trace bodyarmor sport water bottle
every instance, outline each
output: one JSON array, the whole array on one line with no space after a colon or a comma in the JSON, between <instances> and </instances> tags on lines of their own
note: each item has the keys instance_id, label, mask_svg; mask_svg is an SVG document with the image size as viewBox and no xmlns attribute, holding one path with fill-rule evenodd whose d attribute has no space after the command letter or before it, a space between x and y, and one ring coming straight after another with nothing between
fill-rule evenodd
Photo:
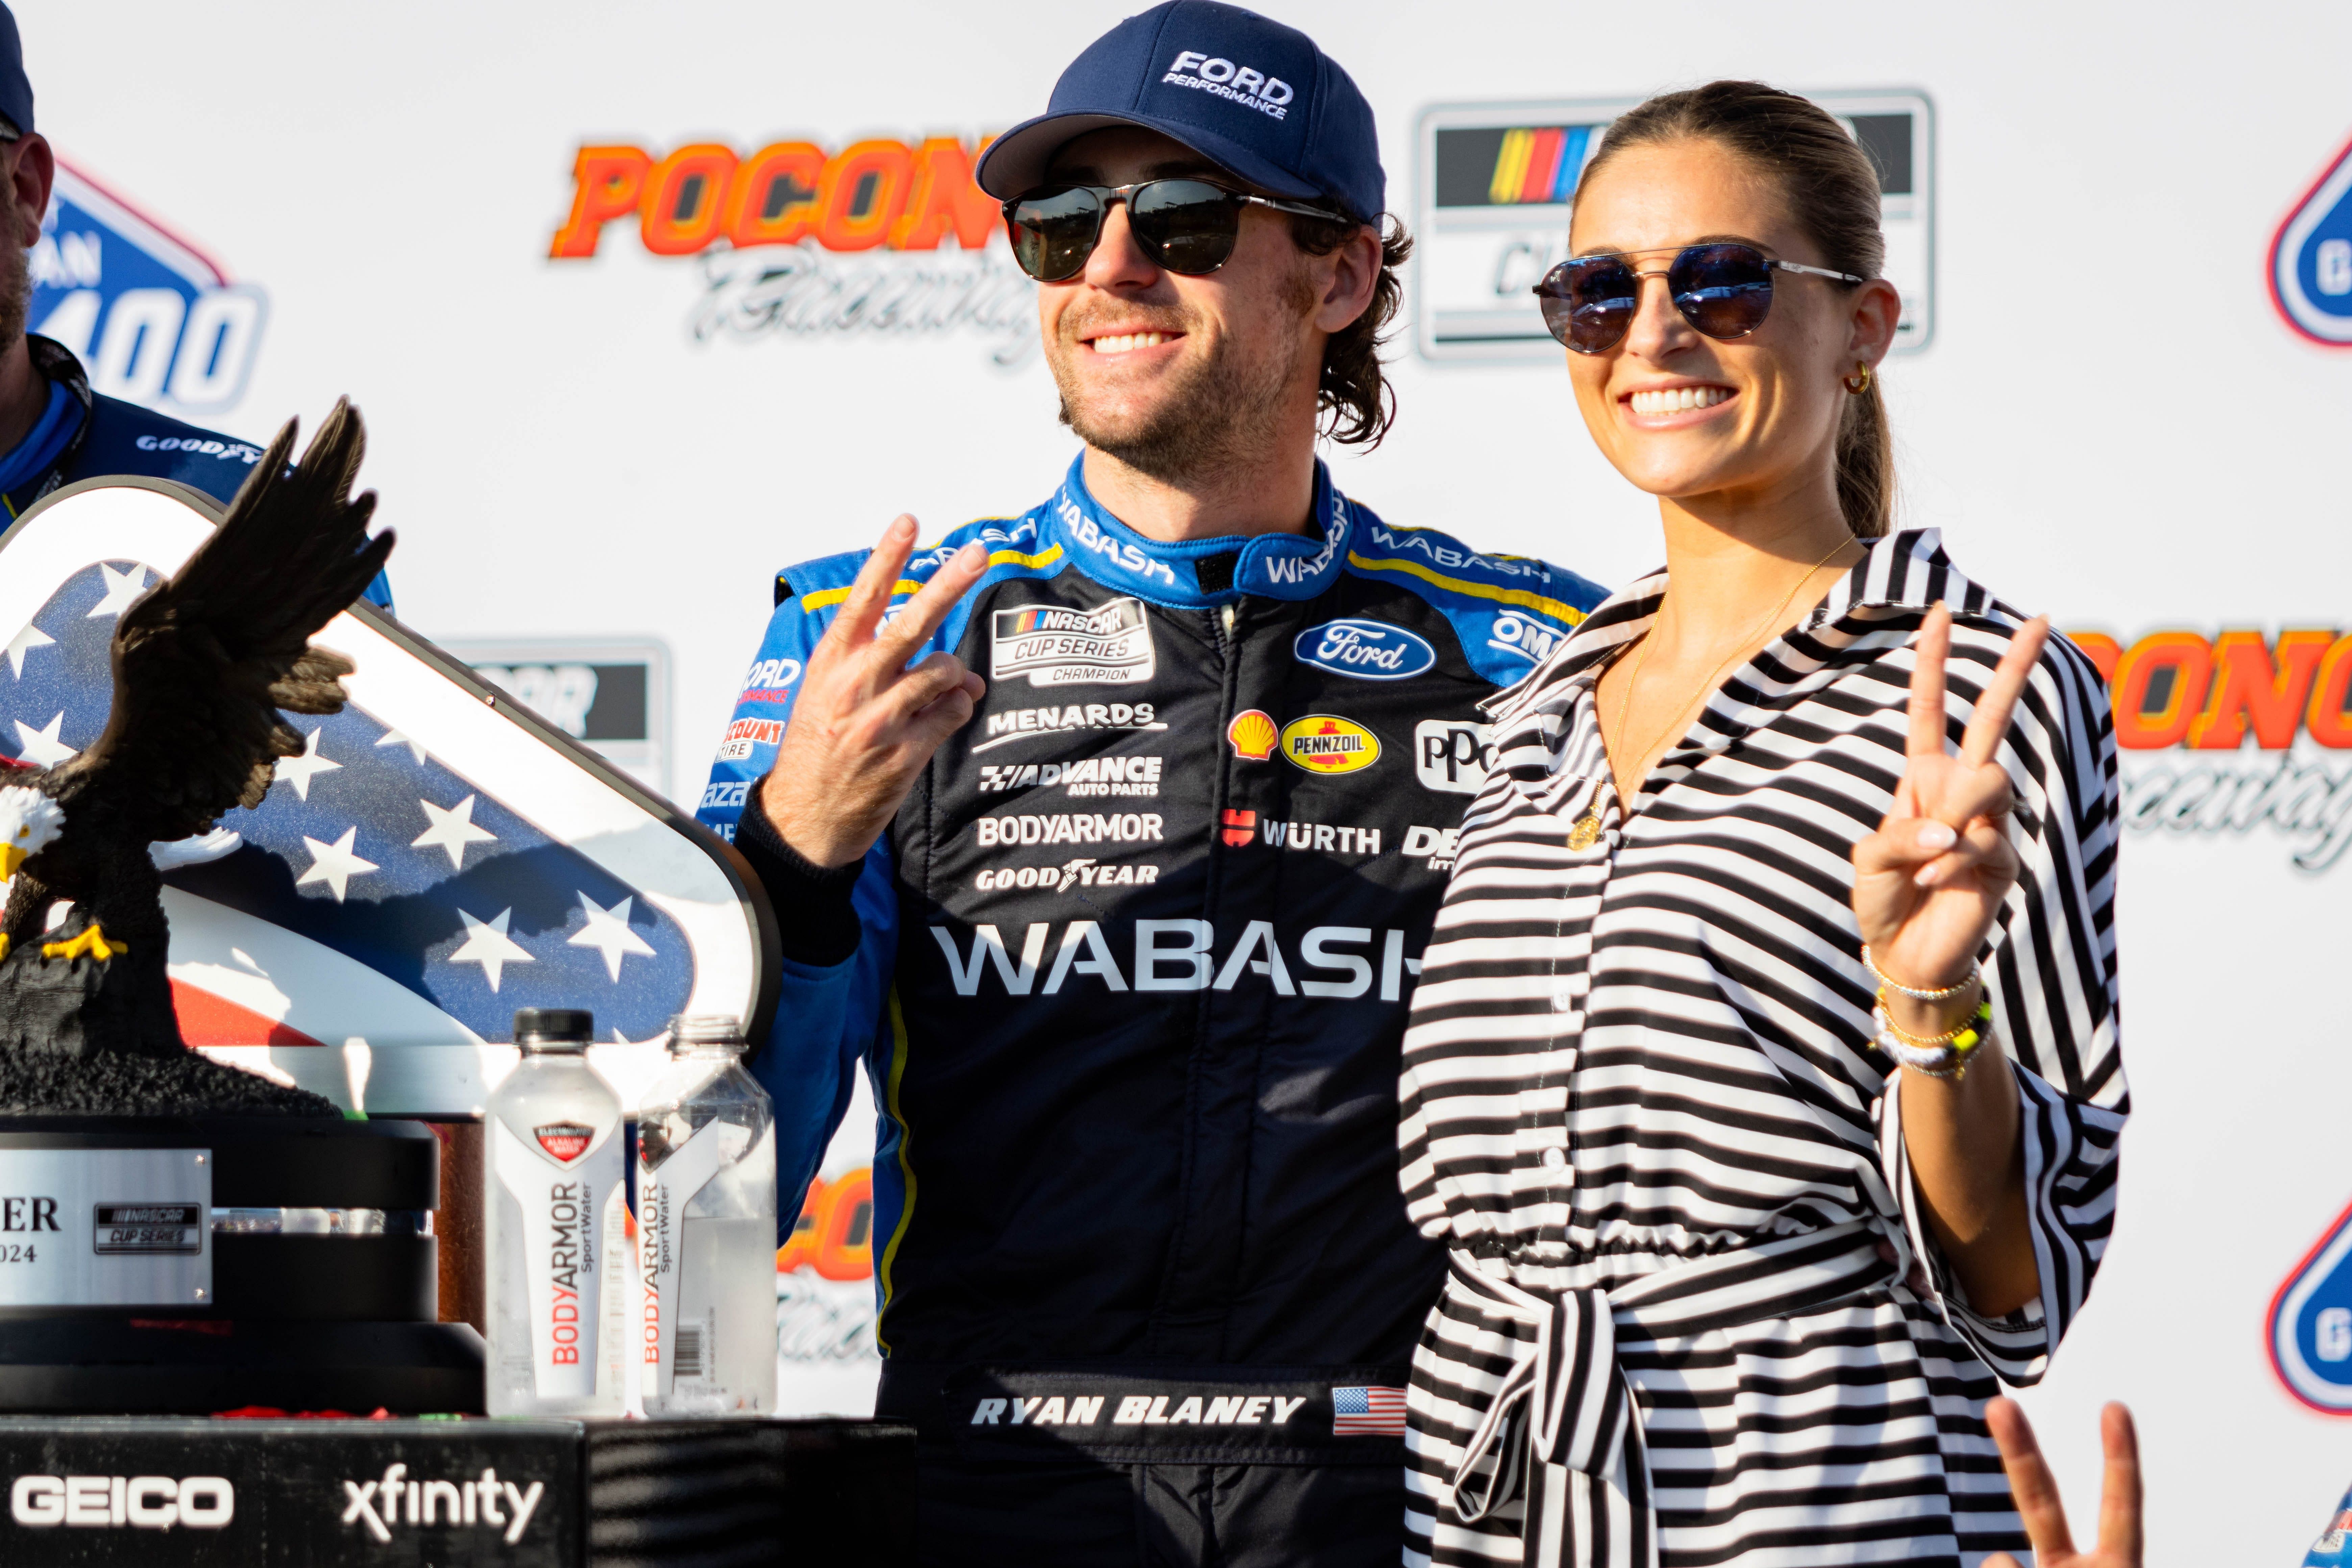
<instances>
[{"instance_id":1,"label":"bodyarmor sport water bottle","mask_svg":"<svg viewBox=\"0 0 2352 1568\"><path fill-rule=\"evenodd\" d=\"M678 1016L671 1021L670 1064L650 1090L639 1116L638 1237L642 1300L643 1404L647 1415L755 1415L775 1408L777 1363L776 1298L777 1195L772 1110L769 1097L740 1065L745 1044L732 1017Z\"/></svg>"},{"instance_id":2,"label":"bodyarmor sport water bottle","mask_svg":"<svg viewBox=\"0 0 2352 1568\"><path fill-rule=\"evenodd\" d=\"M488 1322L487 1410L492 1415L618 1416L624 1407L625 1154L621 1101L613 1088L585 1059L593 1021L587 1011L524 1009L515 1016L514 1037L521 1060L488 1100L485 1141Z\"/></svg>"}]
</instances>

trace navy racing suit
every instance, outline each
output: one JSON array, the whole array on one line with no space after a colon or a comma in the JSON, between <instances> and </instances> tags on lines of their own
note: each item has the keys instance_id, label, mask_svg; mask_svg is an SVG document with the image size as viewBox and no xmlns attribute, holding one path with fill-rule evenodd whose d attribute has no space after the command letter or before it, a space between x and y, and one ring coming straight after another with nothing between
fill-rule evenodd
<instances>
[{"instance_id":1,"label":"navy racing suit","mask_svg":"<svg viewBox=\"0 0 2352 1568\"><path fill-rule=\"evenodd\" d=\"M1438 531L1391 527L1338 492L1318 463L1308 532L1159 544L1125 527L1088 495L1079 462L1050 501L1017 518L973 521L913 559L895 590L899 604L968 541L986 546L989 568L927 647L952 650L989 681L974 719L942 745L863 865L824 874L785 847L757 805L808 658L868 552L790 567L698 810L760 872L783 926L785 982L773 1031L752 1065L776 1101L781 1192L803 1192L864 1065L878 1108L873 1230L884 1366L877 1410L920 1428L920 1530L927 1561L1394 1563L1402 1546L1402 1386L1443 1259L1406 1222L1396 1174L1400 1047L1412 978L1442 897L1460 817L1485 771L1481 701L1524 675L1602 595L1592 583L1538 561L1481 555Z\"/></svg>"},{"instance_id":2,"label":"navy racing suit","mask_svg":"<svg viewBox=\"0 0 2352 1568\"><path fill-rule=\"evenodd\" d=\"M26 509L62 486L89 479L137 475L174 480L226 503L233 499L265 448L167 417L134 404L93 393L82 365L70 351L45 336L26 334L33 364L50 388L45 410L27 435L0 458L0 532L5 532ZM394 607L387 576L380 572L362 596L388 613Z\"/></svg>"}]
</instances>

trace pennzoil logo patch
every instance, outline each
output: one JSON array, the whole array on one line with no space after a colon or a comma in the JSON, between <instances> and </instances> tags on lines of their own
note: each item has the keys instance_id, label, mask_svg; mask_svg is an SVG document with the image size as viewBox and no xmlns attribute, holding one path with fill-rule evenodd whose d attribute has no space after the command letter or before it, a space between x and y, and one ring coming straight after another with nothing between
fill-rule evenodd
<instances>
[{"instance_id":1,"label":"pennzoil logo patch","mask_svg":"<svg viewBox=\"0 0 2352 1568\"><path fill-rule=\"evenodd\" d=\"M1280 753L1292 763L1312 773L1333 775L1349 773L1373 766L1381 752L1380 742L1370 730L1346 718L1315 713L1297 719L1283 728L1280 736Z\"/></svg>"}]
</instances>

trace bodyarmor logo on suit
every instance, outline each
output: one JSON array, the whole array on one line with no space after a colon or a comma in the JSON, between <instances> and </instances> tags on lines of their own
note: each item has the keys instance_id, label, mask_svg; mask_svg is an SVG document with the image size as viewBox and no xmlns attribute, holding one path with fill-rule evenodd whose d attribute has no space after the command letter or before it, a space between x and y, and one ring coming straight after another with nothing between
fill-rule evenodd
<instances>
[{"instance_id":1,"label":"bodyarmor logo on suit","mask_svg":"<svg viewBox=\"0 0 2352 1568\"><path fill-rule=\"evenodd\" d=\"M1367 619L1340 619L1307 628L1296 638L1293 650L1299 662L1335 673L1364 679L1387 680L1406 679L1428 671L1437 662L1434 648L1424 639L1408 630Z\"/></svg>"},{"instance_id":2,"label":"bodyarmor logo on suit","mask_svg":"<svg viewBox=\"0 0 2352 1568\"><path fill-rule=\"evenodd\" d=\"M1140 600L1125 596L1092 609L1041 604L992 612L991 678L1000 682L1024 676L1034 688L1085 684L1134 684L1150 680L1155 671L1154 647Z\"/></svg>"},{"instance_id":3,"label":"bodyarmor logo on suit","mask_svg":"<svg viewBox=\"0 0 2352 1568\"><path fill-rule=\"evenodd\" d=\"M1489 726L1465 721L1427 720L1417 724L1415 733L1415 763L1417 779L1424 788L1444 793L1475 795L1481 786L1493 758Z\"/></svg>"},{"instance_id":4,"label":"bodyarmor logo on suit","mask_svg":"<svg viewBox=\"0 0 2352 1568\"><path fill-rule=\"evenodd\" d=\"M1311 714L1292 721L1281 731L1281 749L1285 758L1304 770L1319 774L1344 774L1371 767L1378 760L1381 751L1379 740L1370 731L1350 720L1332 715Z\"/></svg>"}]
</instances>

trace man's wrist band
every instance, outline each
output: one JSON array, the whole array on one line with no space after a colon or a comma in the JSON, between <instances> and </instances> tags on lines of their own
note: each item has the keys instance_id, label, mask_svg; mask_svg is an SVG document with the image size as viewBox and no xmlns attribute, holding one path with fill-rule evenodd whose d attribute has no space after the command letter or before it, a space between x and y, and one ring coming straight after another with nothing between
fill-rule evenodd
<instances>
[{"instance_id":1,"label":"man's wrist band","mask_svg":"<svg viewBox=\"0 0 2352 1568\"><path fill-rule=\"evenodd\" d=\"M1962 994L1981 978L1980 964L1972 958L1968 970L1961 979L1950 986L1938 989L1912 988L1888 977L1875 963L1871 947L1865 943L1861 950L1862 960L1873 978L1884 989L1922 1002L1946 1001Z\"/></svg>"}]
</instances>

